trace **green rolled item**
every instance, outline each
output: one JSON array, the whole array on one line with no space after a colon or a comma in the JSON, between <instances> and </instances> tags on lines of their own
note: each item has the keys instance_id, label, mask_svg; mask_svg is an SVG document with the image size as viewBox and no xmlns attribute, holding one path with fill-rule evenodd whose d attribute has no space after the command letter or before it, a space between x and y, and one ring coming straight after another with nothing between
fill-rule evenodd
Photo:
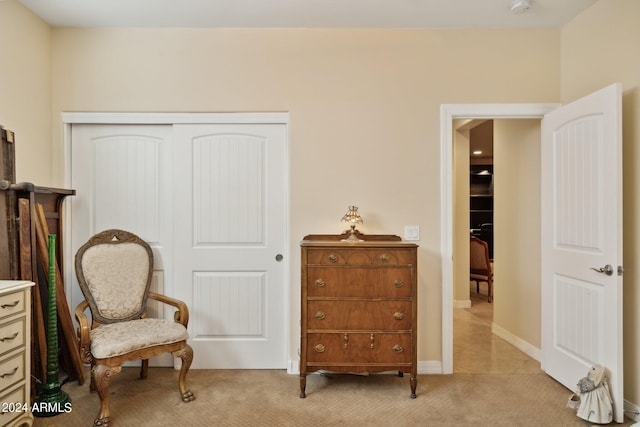
<instances>
[{"instance_id":1,"label":"green rolled item","mask_svg":"<svg viewBox=\"0 0 640 427\"><path fill-rule=\"evenodd\" d=\"M57 314L56 297L56 278L55 235L48 235L48 241L49 245L48 280L47 325L47 349L46 382L43 386L40 394L35 401L31 409L34 416L41 417L51 417L62 413L71 412L71 400L68 394L61 390L61 385L59 379L58 346Z\"/></svg>"}]
</instances>

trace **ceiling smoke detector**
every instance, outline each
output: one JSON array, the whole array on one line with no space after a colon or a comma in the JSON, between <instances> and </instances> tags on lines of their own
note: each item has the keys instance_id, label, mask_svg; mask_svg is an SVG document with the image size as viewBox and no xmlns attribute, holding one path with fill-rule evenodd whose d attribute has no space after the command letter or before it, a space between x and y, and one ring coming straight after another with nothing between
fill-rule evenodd
<instances>
[{"instance_id":1,"label":"ceiling smoke detector","mask_svg":"<svg viewBox=\"0 0 640 427\"><path fill-rule=\"evenodd\" d=\"M524 13L530 9L531 8L531 4L530 0L513 0L512 3L511 8L511 12L515 14L520 14Z\"/></svg>"}]
</instances>

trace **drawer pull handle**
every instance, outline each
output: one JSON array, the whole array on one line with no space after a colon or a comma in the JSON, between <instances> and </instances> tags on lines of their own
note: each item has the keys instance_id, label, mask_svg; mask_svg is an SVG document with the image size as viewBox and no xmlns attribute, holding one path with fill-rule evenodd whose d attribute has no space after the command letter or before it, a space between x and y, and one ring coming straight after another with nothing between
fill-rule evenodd
<instances>
[{"instance_id":1,"label":"drawer pull handle","mask_svg":"<svg viewBox=\"0 0 640 427\"><path fill-rule=\"evenodd\" d=\"M343 347L346 351L348 349L349 337L350 336L346 333L344 333L344 342Z\"/></svg>"},{"instance_id":2,"label":"drawer pull handle","mask_svg":"<svg viewBox=\"0 0 640 427\"><path fill-rule=\"evenodd\" d=\"M393 318L396 320L402 320L404 318L404 314L401 312L396 312L393 314Z\"/></svg>"},{"instance_id":3,"label":"drawer pull handle","mask_svg":"<svg viewBox=\"0 0 640 427\"><path fill-rule=\"evenodd\" d=\"M7 308L12 308L18 305L19 304L19 300L17 300L13 302L15 303L9 304L2 304L0 307L4 309Z\"/></svg>"},{"instance_id":4,"label":"drawer pull handle","mask_svg":"<svg viewBox=\"0 0 640 427\"><path fill-rule=\"evenodd\" d=\"M1 338L0 341L0 342L9 341L10 341L16 338L19 334L19 332L15 332L12 336L8 337Z\"/></svg>"},{"instance_id":5,"label":"drawer pull handle","mask_svg":"<svg viewBox=\"0 0 640 427\"><path fill-rule=\"evenodd\" d=\"M403 347L398 344L397 344L393 346L392 350L397 353L399 353L403 352Z\"/></svg>"},{"instance_id":6,"label":"drawer pull handle","mask_svg":"<svg viewBox=\"0 0 640 427\"><path fill-rule=\"evenodd\" d=\"M11 372L7 372L2 374L0 374L0 378L3 378L7 376L11 376L15 374L17 372L18 368L18 366L16 366Z\"/></svg>"},{"instance_id":7,"label":"drawer pull handle","mask_svg":"<svg viewBox=\"0 0 640 427\"><path fill-rule=\"evenodd\" d=\"M378 258L383 262L389 262L391 259L391 257L387 254L383 254Z\"/></svg>"},{"instance_id":8,"label":"drawer pull handle","mask_svg":"<svg viewBox=\"0 0 640 427\"><path fill-rule=\"evenodd\" d=\"M374 349L375 345L375 336L374 334L370 334L370 349Z\"/></svg>"},{"instance_id":9,"label":"drawer pull handle","mask_svg":"<svg viewBox=\"0 0 640 427\"><path fill-rule=\"evenodd\" d=\"M337 262L339 257L334 254L330 254L328 257L329 261L333 263Z\"/></svg>"},{"instance_id":10,"label":"drawer pull handle","mask_svg":"<svg viewBox=\"0 0 640 427\"><path fill-rule=\"evenodd\" d=\"M326 317L325 313L320 311L319 311L315 314L315 318L319 320L324 320Z\"/></svg>"},{"instance_id":11,"label":"drawer pull handle","mask_svg":"<svg viewBox=\"0 0 640 427\"><path fill-rule=\"evenodd\" d=\"M322 279L317 279L315 282L316 287L321 288L326 286L326 282Z\"/></svg>"},{"instance_id":12,"label":"drawer pull handle","mask_svg":"<svg viewBox=\"0 0 640 427\"><path fill-rule=\"evenodd\" d=\"M321 353L325 351L325 346L321 344L316 344L318 345L314 346L314 350L319 353Z\"/></svg>"},{"instance_id":13,"label":"drawer pull handle","mask_svg":"<svg viewBox=\"0 0 640 427\"><path fill-rule=\"evenodd\" d=\"M400 288L404 286L404 282L402 280L396 279L394 282L394 284L396 288Z\"/></svg>"}]
</instances>

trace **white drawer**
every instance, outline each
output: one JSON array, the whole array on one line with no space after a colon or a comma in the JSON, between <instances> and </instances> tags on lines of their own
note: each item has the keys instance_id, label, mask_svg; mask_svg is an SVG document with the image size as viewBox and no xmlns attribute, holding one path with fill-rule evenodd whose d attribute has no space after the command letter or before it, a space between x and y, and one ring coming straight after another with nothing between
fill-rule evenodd
<instances>
[{"instance_id":1,"label":"white drawer","mask_svg":"<svg viewBox=\"0 0 640 427\"><path fill-rule=\"evenodd\" d=\"M0 326L0 355L2 355L25 344L25 318L21 317L15 321Z\"/></svg>"},{"instance_id":2,"label":"white drawer","mask_svg":"<svg viewBox=\"0 0 640 427\"><path fill-rule=\"evenodd\" d=\"M25 311L25 293L26 292L22 291L11 293L6 295L0 296L0 319L4 318L11 315Z\"/></svg>"},{"instance_id":3,"label":"white drawer","mask_svg":"<svg viewBox=\"0 0 640 427\"><path fill-rule=\"evenodd\" d=\"M0 389L4 390L17 383L25 378L25 352L23 350L17 354L8 358L0 363Z\"/></svg>"},{"instance_id":4,"label":"white drawer","mask_svg":"<svg viewBox=\"0 0 640 427\"><path fill-rule=\"evenodd\" d=\"M20 415L24 415L24 403L27 402L26 390L24 385L5 395L0 398L0 426L6 426Z\"/></svg>"}]
</instances>

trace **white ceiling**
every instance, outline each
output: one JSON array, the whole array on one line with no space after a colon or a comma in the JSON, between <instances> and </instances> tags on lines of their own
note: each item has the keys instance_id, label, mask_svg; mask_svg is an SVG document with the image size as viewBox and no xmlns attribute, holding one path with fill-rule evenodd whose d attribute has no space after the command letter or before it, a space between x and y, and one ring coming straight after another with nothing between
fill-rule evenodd
<instances>
[{"instance_id":1,"label":"white ceiling","mask_svg":"<svg viewBox=\"0 0 640 427\"><path fill-rule=\"evenodd\" d=\"M531 7L527 13L517 15L510 12L512 0L0 0L5 1L19 1L51 25L57 27L193 27L326 28L547 28L560 27L598 0L531 0Z\"/></svg>"}]
</instances>

